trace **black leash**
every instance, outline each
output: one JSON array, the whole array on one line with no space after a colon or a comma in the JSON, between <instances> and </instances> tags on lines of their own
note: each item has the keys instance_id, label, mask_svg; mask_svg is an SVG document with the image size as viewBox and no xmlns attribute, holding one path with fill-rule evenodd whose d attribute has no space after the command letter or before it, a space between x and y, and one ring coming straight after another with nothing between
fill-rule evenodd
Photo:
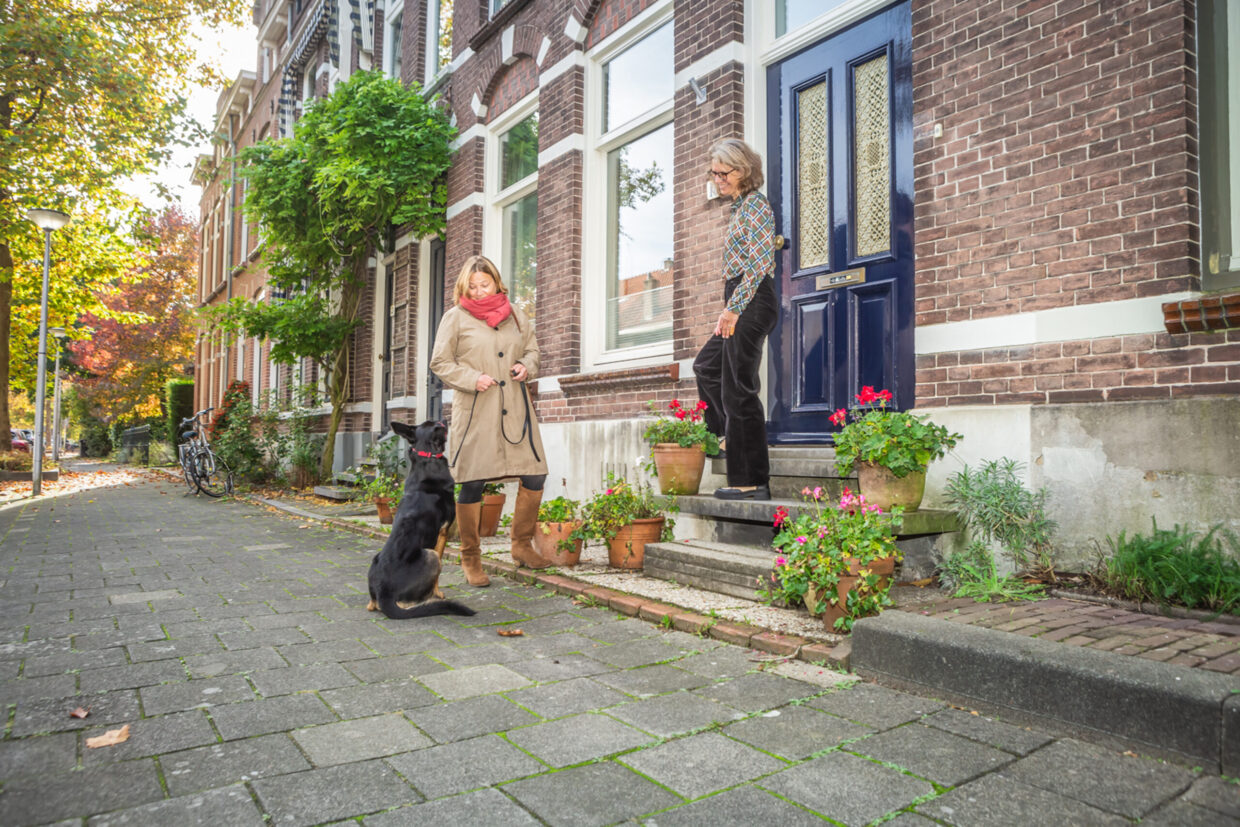
<instances>
[{"instance_id":1,"label":"black leash","mask_svg":"<svg viewBox=\"0 0 1240 827\"><path fill-rule=\"evenodd\" d=\"M527 386L522 381L521 386L525 412L524 420L521 434L515 441L508 438L504 422L504 416L501 412L501 436L508 444L517 445L528 438L533 455L536 461L541 461L533 439L532 416L531 406ZM471 426L478 397L481 393L475 391L466 426L459 443L457 452L450 462L449 467L454 469L466 439ZM501 411L505 411L504 392L504 384L496 383L500 390L501 400Z\"/></svg>"}]
</instances>

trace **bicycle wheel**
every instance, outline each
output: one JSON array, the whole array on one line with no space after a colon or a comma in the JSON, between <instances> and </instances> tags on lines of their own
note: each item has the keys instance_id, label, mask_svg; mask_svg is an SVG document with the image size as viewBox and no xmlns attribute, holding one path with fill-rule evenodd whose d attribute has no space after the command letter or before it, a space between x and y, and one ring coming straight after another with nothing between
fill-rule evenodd
<instances>
[{"instance_id":1,"label":"bicycle wheel","mask_svg":"<svg viewBox=\"0 0 1240 827\"><path fill-rule=\"evenodd\" d=\"M185 480L189 493L197 493L198 485L194 468L194 464L189 456L187 456L187 450L185 446L181 446L179 453L179 458Z\"/></svg>"},{"instance_id":2,"label":"bicycle wheel","mask_svg":"<svg viewBox=\"0 0 1240 827\"><path fill-rule=\"evenodd\" d=\"M232 492L233 486L232 473L224 461L209 451L203 451L199 456L196 471L199 490L211 497L218 497Z\"/></svg>"}]
</instances>

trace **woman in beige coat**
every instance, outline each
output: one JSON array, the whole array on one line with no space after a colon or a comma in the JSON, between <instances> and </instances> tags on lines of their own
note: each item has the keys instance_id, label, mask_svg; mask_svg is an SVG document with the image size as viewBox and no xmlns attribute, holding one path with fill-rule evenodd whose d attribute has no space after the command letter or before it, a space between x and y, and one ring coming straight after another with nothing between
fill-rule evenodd
<instances>
[{"instance_id":1,"label":"woman in beige coat","mask_svg":"<svg viewBox=\"0 0 1240 827\"><path fill-rule=\"evenodd\" d=\"M540 354L531 320L509 302L498 268L488 259L477 254L467 260L455 284L456 306L444 313L437 333L429 368L454 392L447 458L454 477L461 485L456 510L461 539L462 566L470 586L489 586L489 579L482 569L479 533L483 487L486 481L517 477L520 481L511 527L511 554L518 564L533 568L545 568L551 563L536 552L531 542L548 467L537 422L525 383L537 376Z\"/></svg>"}]
</instances>

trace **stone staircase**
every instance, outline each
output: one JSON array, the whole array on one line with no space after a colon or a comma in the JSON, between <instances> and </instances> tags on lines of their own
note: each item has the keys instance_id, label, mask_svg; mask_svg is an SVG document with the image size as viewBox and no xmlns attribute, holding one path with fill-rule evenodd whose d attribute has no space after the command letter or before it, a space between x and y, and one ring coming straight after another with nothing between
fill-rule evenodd
<instances>
[{"instance_id":1,"label":"stone staircase","mask_svg":"<svg viewBox=\"0 0 1240 827\"><path fill-rule=\"evenodd\" d=\"M838 498L845 486L857 489L857 479L841 477L835 467L833 448L828 446L771 446L771 501L721 501L710 495L714 487L725 484L726 464L721 460L711 460L701 488L703 495L679 497L676 533L680 541L647 545L643 575L751 600L758 599L754 589L759 579L769 576L776 552L769 545L775 534L773 515L781 505L794 517L809 508L799 493L806 487L820 486L826 491L825 498ZM906 558L896 574L898 580L916 580L933 574L935 549L953 542L957 527L954 515L949 511L921 510L906 513L897 541Z\"/></svg>"}]
</instances>

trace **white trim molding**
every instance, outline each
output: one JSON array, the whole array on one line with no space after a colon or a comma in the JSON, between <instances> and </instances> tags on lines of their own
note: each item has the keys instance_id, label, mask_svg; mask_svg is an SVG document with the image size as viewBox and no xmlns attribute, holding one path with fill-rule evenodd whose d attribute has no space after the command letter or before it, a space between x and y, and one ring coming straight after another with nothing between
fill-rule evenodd
<instances>
[{"instance_id":1,"label":"white trim molding","mask_svg":"<svg viewBox=\"0 0 1240 827\"><path fill-rule=\"evenodd\" d=\"M732 62L744 65L746 52L745 45L738 41L731 41L707 55L697 60L689 66L675 73L674 80L674 88L678 90L689 84L690 80L702 77Z\"/></svg>"},{"instance_id":2,"label":"white trim molding","mask_svg":"<svg viewBox=\"0 0 1240 827\"><path fill-rule=\"evenodd\" d=\"M584 52L574 50L555 64L540 72L539 83L540 88L547 85L556 78L576 67L584 67L586 63Z\"/></svg>"},{"instance_id":3,"label":"white trim molding","mask_svg":"<svg viewBox=\"0 0 1240 827\"><path fill-rule=\"evenodd\" d=\"M1059 308L980 319L917 327L915 331L915 351L917 355L1028 345L1060 341L1089 340L1108 337L1165 332L1161 304L1198 297L1199 293L1181 292L1134 299Z\"/></svg>"},{"instance_id":4,"label":"white trim molding","mask_svg":"<svg viewBox=\"0 0 1240 827\"><path fill-rule=\"evenodd\" d=\"M540 168L564 154L574 151L585 152L585 138L583 133L576 133L565 137L546 149L538 152L538 164Z\"/></svg>"},{"instance_id":5,"label":"white trim molding","mask_svg":"<svg viewBox=\"0 0 1240 827\"><path fill-rule=\"evenodd\" d=\"M476 207L481 207L485 206L485 198L483 193L479 192L473 192L453 204L448 206L446 210L446 219L450 220L467 210Z\"/></svg>"},{"instance_id":6,"label":"white trim molding","mask_svg":"<svg viewBox=\"0 0 1240 827\"><path fill-rule=\"evenodd\" d=\"M389 410L407 408L415 408L417 401L417 396L403 396L390 399L385 403L385 407Z\"/></svg>"}]
</instances>

